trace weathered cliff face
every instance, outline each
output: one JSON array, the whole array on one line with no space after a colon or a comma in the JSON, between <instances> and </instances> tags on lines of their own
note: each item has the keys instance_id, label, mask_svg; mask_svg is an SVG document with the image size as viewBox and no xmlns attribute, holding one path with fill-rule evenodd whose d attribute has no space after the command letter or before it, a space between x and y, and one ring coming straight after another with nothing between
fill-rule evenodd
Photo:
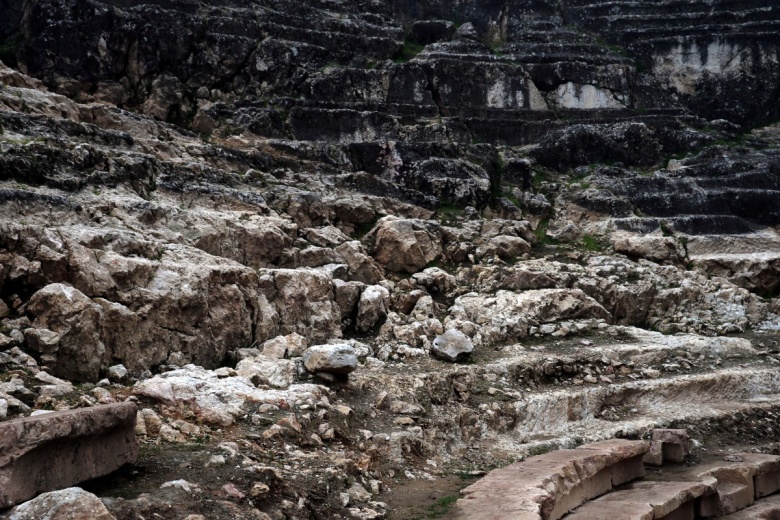
<instances>
[{"instance_id":1,"label":"weathered cliff face","mask_svg":"<svg viewBox=\"0 0 780 520\"><path fill-rule=\"evenodd\" d=\"M750 129L778 115L777 9L768 2L684 2L476 1L52 0L0 1L0 61L0 109L0 417L130 399L140 401L138 429L147 447L155 443L203 442L204 450L186 459L202 488L180 480L181 453L142 452L152 485L104 501L118 519L167 513L246 518L382 518L388 506L375 500L389 485L467 467L478 470L529 452L621 435L640 438L652 427L684 420L694 428L728 428L735 410L777 426L776 336L780 326L780 132L776 126Z\"/></svg>"}]
</instances>

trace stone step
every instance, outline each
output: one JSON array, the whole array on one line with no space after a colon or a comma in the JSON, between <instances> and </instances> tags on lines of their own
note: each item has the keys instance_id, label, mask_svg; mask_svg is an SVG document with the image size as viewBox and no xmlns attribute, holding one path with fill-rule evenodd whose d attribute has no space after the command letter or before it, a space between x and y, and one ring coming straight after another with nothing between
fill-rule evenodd
<instances>
[{"instance_id":1,"label":"stone step","mask_svg":"<svg viewBox=\"0 0 780 520\"><path fill-rule=\"evenodd\" d=\"M773 0L667 0L662 3L650 0L614 0L599 2L587 0L567 0L567 6L573 9L586 9L592 12L602 10L606 12L615 10L624 11L639 11L651 13L656 12L660 9L667 10L684 10L690 6L690 10L703 10L707 9L728 10L752 9L762 7L771 7L775 5Z\"/></svg>"},{"instance_id":2,"label":"stone step","mask_svg":"<svg viewBox=\"0 0 780 520\"><path fill-rule=\"evenodd\" d=\"M659 218L655 217L633 217L612 219L619 230L647 233L660 230L662 223L676 232L693 236L720 233L731 235L740 234L750 234L759 231L763 228L741 217L731 215L676 215L672 217Z\"/></svg>"},{"instance_id":3,"label":"stone step","mask_svg":"<svg viewBox=\"0 0 780 520\"><path fill-rule=\"evenodd\" d=\"M696 503L696 514L700 517L710 517L727 515L748 507L757 499L773 494L780 490L780 456L755 453L740 453L726 456L722 461L711 462L687 468L670 468L657 475L650 475L647 480L660 481L699 481L707 483L714 478L717 482L713 493L704 496Z\"/></svg>"},{"instance_id":4,"label":"stone step","mask_svg":"<svg viewBox=\"0 0 780 520\"><path fill-rule=\"evenodd\" d=\"M780 236L772 230L764 230L755 233L734 235L701 235L688 238L687 249L690 256L698 258L715 257L726 255L742 255L762 253L774 254L780 252Z\"/></svg>"},{"instance_id":5,"label":"stone step","mask_svg":"<svg viewBox=\"0 0 780 520\"><path fill-rule=\"evenodd\" d=\"M757 500L754 504L742 510L723 517L722 518L730 520L774 520L780 517L780 495L775 495Z\"/></svg>"},{"instance_id":6,"label":"stone step","mask_svg":"<svg viewBox=\"0 0 780 520\"><path fill-rule=\"evenodd\" d=\"M732 415L737 412L780 404L780 376L775 369L738 369L720 370L708 373L583 388L528 393L514 403L518 418L514 433L529 442L529 450L536 446L563 445L575 438L594 439L612 438L620 432L625 436L640 435L647 430L682 421L696 421L706 418L717 418ZM622 417L610 420L605 415L605 411L616 407L620 409Z\"/></svg>"},{"instance_id":7,"label":"stone step","mask_svg":"<svg viewBox=\"0 0 780 520\"><path fill-rule=\"evenodd\" d=\"M695 0L691 1L676 1L664 2L663 8L656 2L621 1L597 2L584 4L577 2L569 8L576 12L585 12L589 17L608 16L619 14L648 15L652 16L662 10L664 13L697 14L704 17L714 12L748 12L758 10L771 10L775 5L772 0L749 0L745 1L735 0L709 1L705 0Z\"/></svg>"},{"instance_id":8,"label":"stone step","mask_svg":"<svg viewBox=\"0 0 780 520\"><path fill-rule=\"evenodd\" d=\"M714 493L714 480L708 482L698 481L653 482L647 481L635 482L595 500L586 503L564 518L567 520L695 520L696 501L701 497Z\"/></svg>"},{"instance_id":9,"label":"stone step","mask_svg":"<svg viewBox=\"0 0 780 520\"><path fill-rule=\"evenodd\" d=\"M658 14L612 14L593 17L588 23L601 22L606 26L623 30L659 28L669 28L670 26L687 31L691 31L704 26L736 24L741 25L775 20L778 14L770 8L759 8L750 10L732 11L700 12L695 11L684 13L665 12Z\"/></svg>"},{"instance_id":10,"label":"stone step","mask_svg":"<svg viewBox=\"0 0 780 520\"><path fill-rule=\"evenodd\" d=\"M575 507L620 485L643 476L644 472L642 458L649 448L646 442L614 439L582 446L572 450L561 450L533 457L492 472L478 482L462 490L462 498L457 501L451 518L459 520L558 520Z\"/></svg>"},{"instance_id":11,"label":"stone step","mask_svg":"<svg viewBox=\"0 0 780 520\"><path fill-rule=\"evenodd\" d=\"M719 24L704 24L696 26L675 28L665 27L638 27L612 30L620 32L620 39L627 43L638 41L647 41L655 43L662 41L674 41L679 44L683 39L699 38L708 42L712 41L714 35L721 35L726 38L732 39L743 38L747 39L754 45L759 42L761 38L771 38L780 26L780 20L764 20L766 21L745 22L737 25Z\"/></svg>"}]
</instances>

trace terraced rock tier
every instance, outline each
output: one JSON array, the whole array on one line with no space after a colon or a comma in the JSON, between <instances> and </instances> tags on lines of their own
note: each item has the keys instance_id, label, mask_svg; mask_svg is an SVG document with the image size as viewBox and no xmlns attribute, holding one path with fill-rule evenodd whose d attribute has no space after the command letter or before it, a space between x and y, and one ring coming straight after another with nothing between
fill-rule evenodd
<instances>
[{"instance_id":1,"label":"terraced rock tier","mask_svg":"<svg viewBox=\"0 0 780 520\"><path fill-rule=\"evenodd\" d=\"M640 58L642 64L653 72L667 91L687 104L700 114L741 123L776 117L778 113L778 92L775 86L778 74L777 43L775 37L779 24L776 7L766 0L699 2L592 2L588 0L573 0L563 4L568 18L604 35L610 40L626 47L631 54ZM729 97L728 103L721 103L717 99L721 94Z\"/></svg>"},{"instance_id":2,"label":"terraced rock tier","mask_svg":"<svg viewBox=\"0 0 780 520\"><path fill-rule=\"evenodd\" d=\"M584 445L575 450L562 450L534 457L490 473L480 481L463 490L462 497L456 505L453 518L552 520L563 518L574 520L654 520L675 520L718 517L733 518L768 518L777 511L776 499L766 497L780 491L779 471L780 457L750 453L731 454L722 460L694 465L682 470L678 467L666 467L665 471L646 476L640 458L650 447L644 442L615 440Z\"/></svg>"}]
</instances>

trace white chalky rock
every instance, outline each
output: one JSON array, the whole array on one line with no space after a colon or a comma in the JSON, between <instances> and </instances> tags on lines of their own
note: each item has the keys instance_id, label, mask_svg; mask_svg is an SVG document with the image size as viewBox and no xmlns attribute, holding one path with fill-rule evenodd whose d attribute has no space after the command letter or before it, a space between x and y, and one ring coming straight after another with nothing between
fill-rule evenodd
<instances>
[{"instance_id":1,"label":"white chalky rock","mask_svg":"<svg viewBox=\"0 0 780 520\"><path fill-rule=\"evenodd\" d=\"M456 361L460 358L471 353L474 348L472 341L463 333L455 329L448 329L441 335L436 337L432 344L432 353L442 359L449 361Z\"/></svg>"}]
</instances>

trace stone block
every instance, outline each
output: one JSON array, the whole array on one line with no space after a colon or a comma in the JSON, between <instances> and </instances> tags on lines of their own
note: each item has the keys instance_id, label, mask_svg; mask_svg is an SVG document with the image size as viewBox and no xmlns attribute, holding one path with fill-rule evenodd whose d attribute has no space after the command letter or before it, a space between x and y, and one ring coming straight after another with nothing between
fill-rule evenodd
<instances>
[{"instance_id":1,"label":"stone block","mask_svg":"<svg viewBox=\"0 0 780 520\"><path fill-rule=\"evenodd\" d=\"M88 408L49 413L0 423L0 508L9 507L29 499L41 493L65 488L84 481L109 474L125 464L137 461L138 447L135 436L136 406L132 403L118 403Z\"/></svg>"},{"instance_id":2,"label":"stone block","mask_svg":"<svg viewBox=\"0 0 780 520\"><path fill-rule=\"evenodd\" d=\"M622 484L644 475L642 459L650 446L645 442L614 439L586 445L574 450L568 449L555 451L529 459L489 473L486 477L462 491L463 498L458 501L452 518L476 520L557 520L586 501L612 490L614 486Z\"/></svg>"},{"instance_id":3,"label":"stone block","mask_svg":"<svg viewBox=\"0 0 780 520\"><path fill-rule=\"evenodd\" d=\"M655 519L672 520L695 520L695 499L712 492L708 483L679 481L667 482L652 482L644 481L631 484L626 488L607 494L576 509L566 520L651 520Z\"/></svg>"}]
</instances>

